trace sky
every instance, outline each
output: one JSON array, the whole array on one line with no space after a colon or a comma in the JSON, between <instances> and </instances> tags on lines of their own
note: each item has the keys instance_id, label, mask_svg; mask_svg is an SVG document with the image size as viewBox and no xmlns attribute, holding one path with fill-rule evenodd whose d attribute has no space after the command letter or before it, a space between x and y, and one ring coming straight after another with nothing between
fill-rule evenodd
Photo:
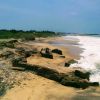
<instances>
[{"instance_id":1,"label":"sky","mask_svg":"<svg viewBox=\"0 0 100 100\"><path fill-rule=\"evenodd\" d=\"M14 29L33 30L46 30L60 32L66 32L85 33L100 33L100 0L0 0L0 29Z\"/></svg>"}]
</instances>

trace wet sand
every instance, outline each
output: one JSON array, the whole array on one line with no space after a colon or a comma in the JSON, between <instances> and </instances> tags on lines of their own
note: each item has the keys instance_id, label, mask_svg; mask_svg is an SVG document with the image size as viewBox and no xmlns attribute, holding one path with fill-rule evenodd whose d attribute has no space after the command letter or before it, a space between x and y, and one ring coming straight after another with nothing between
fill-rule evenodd
<instances>
[{"instance_id":1,"label":"wet sand","mask_svg":"<svg viewBox=\"0 0 100 100\"><path fill-rule=\"evenodd\" d=\"M65 37L59 37L53 40L48 40L48 43L52 45L57 46L63 47L67 49L68 49L69 52L68 52L70 55L75 57L75 59L80 59L81 56L80 55L83 51L84 49L79 47L79 40L75 38L71 38L71 40L69 37L63 38Z\"/></svg>"}]
</instances>

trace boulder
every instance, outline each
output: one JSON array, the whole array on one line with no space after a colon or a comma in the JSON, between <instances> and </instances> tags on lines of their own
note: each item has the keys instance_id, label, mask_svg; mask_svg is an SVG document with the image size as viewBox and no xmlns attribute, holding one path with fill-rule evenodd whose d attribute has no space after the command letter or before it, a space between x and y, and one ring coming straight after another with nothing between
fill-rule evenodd
<instances>
[{"instance_id":1,"label":"boulder","mask_svg":"<svg viewBox=\"0 0 100 100\"><path fill-rule=\"evenodd\" d=\"M12 65L13 67L17 67L20 66L20 63L27 63L27 61L25 57L18 57L20 58L16 58L12 60Z\"/></svg>"},{"instance_id":2,"label":"boulder","mask_svg":"<svg viewBox=\"0 0 100 100\"><path fill-rule=\"evenodd\" d=\"M62 55L62 51L58 49L54 49L53 48L52 53L56 53Z\"/></svg>"},{"instance_id":3,"label":"boulder","mask_svg":"<svg viewBox=\"0 0 100 100\"><path fill-rule=\"evenodd\" d=\"M43 48L45 49L41 49L40 53L42 57L53 59L53 56L50 49L48 48Z\"/></svg>"},{"instance_id":4,"label":"boulder","mask_svg":"<svg viewBox=\"0 0 100 100\"><path fill-rule=\"evenodd\" d=\"M71 64L78 63L76 60L73 59L67 62Z\"/></svg>"},{"instance_id":5,"label":"boulder","mask_svg":"<svg viewBox=\"0 0 100 100\"><path fill-rule=\"evenodd\" d=\"M90 73L88 72L82 72L78 70L75 70L74 74L76 74L74 75L83 79L88 79L89 81Z\"/></svg>"},{"instance_id":6,"label":"boulder","mask_svg":"<svg viewBox=\"0 0 100 100\"><path fill-rule=\"evenodd\" d=\"M73 59L65 63L65 67L68 67L72 64L77 63L77 61Z\"/></svg>"}]
</instances>

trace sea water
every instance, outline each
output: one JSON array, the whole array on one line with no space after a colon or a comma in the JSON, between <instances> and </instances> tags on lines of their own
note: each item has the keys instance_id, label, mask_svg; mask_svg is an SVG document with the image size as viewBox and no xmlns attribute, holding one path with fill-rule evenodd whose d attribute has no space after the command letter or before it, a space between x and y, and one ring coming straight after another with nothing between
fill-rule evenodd
<instances>
[{"instance_id":1,"label":"sea water","mask_svg":"<svg viewBox=\"0 0 100 100\"><path fill-rule=\"evenodd\" d=\"M100 39L99 35L97 36L93 36L93 35L91 36L70 36L71 40L72 38L74 39L78 39L79 41L79 47L84 49L83 50L83 51L80 56L81 56L79 60L78 59L78 63L70 65L72 66L70 67L81 67L86 70L90 72L91 73L90 80L92 82L99 82L100 84ZM69 36L64 37L67 39Z\"/></svg>"}]
</instances>

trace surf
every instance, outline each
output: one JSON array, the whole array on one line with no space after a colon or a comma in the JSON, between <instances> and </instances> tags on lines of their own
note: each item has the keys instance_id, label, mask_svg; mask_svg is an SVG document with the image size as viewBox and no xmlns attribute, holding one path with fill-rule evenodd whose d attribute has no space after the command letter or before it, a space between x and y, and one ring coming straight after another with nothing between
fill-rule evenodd
<instances>
[{"instance_id":1,"label":"surf","mask_svg":"<svg viewBox=\"0 0 100 100\"><path fill-rule=\"evenodd\" d=\"M69 67L80 67L90 72L91 73L90 80L92 82L99 82L100 84L100 37L86 36L71 36L70 36L72 40L72 38L75 39L75 38L79 40L78 44L79 42L79 45L78 46L83 49L83 51L80 55L80 60L79 58L78 63L73 64ZM67 36L66 37L67 39Z\"/></svg>"}]
</instances>

